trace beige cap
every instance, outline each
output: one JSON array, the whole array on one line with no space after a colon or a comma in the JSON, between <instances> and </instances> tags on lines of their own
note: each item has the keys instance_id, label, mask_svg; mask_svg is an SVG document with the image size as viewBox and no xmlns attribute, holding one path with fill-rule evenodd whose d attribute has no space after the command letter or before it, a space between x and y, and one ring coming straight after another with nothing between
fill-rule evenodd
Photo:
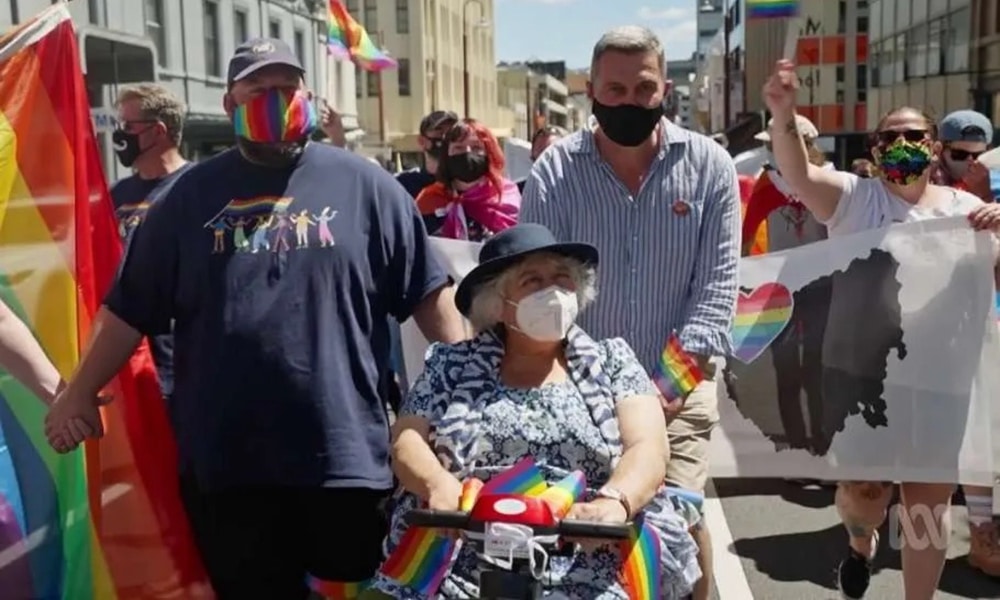
<instances>
[{"instance_id":1,"label":"beige cap","mask_svg":"<svg viewBox=\"0 0 1000 600\"><path fill-rule=\"evenodd\" d=\"M812 140L819 137L819 132L815 125L807 118L801 115L796 115L795 119L797 131L803 138ZM773 127L774 119L772 118L767 125L767 130L761 132L754 136L756 140L767 142L771 140L769 130Z\"/></svg>"}]
</instances>

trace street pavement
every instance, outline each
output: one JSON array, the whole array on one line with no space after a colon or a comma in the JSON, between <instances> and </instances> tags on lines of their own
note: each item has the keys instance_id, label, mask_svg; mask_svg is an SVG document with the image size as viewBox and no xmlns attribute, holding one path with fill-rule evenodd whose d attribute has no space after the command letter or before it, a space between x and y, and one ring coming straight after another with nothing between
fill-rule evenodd
<instances>
[{"instance_id":1,"label":"street pavement","mask_svg":"<svg viewBox=\"0 0 1000 600\"><path fill-rule=\"evenodd\" d=\"M833 502L833 489L800 485L779 480L744 479L714 481L714 495L710 488L706 505L706 521L713 538L716 567L716 598L723 600L839 600L840 595L836 588L835 569L846 547L846 534L839 522ZM955 506L952 511L953 532L948 561L936 599L985 599L1000 598L1000 580L992 580L970 569L965 563L969 534L964 506ZM879 600L904 600L899 554L883 543L876 560L876 571L867 598ZM880 535L882 540L889 540L885 525Z\"/></svg>"}]
</instances>

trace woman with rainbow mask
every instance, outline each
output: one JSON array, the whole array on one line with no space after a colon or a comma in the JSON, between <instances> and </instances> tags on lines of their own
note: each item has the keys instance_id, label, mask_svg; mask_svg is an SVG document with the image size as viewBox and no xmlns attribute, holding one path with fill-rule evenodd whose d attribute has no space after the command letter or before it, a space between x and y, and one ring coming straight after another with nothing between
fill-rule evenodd
<instances>
[{"instance_id":1,"label":"woman with rainbow mask","mask_svg":"<svg viewBox=\"0 0 1000 600\"><path fill-rule=\"evenodd\" d=\"M808 163L804 144L795 127L798 80L793 62L782 59L763 89L765 103L773 115L772 143L776 160L784 178L817 220L826 225L830 238L903 223L966 215L973 229L996 232L1000 224L1000 205L984 203L969 192L932 184L932 173L941 151L936 122L919 109L903 107L890 111L880 120L873 136L872 154L879 177L866 179L851 173L819 169ZM872 562L879 544L877 529L885 519L893 488L889 482L839 482L836 498L837 507L849 535L849 551L838 567L838 585L844 598L863 599L870 582ZM876 338L859 325L846 334L869 343L824 347L824 362L830 372L824 377L824 404L836 404L834 395L850 403L869 394L872 384L881 385L886 366L874 367L857 354L872 354L871 344L884 344L883 350L896 349L901 360L905 355L901 328L888 328ZM904 587L906 598L933 598L936 592L946 557L946 548L904 542L902 553ZM946 515L955 484L901 482L901 510L907 515L924 510L934 516L913 524L913 535L927 535L928 528L937 528L947 536L949 525ZM879 294L896 299L893 278L874 273L871 283L860 295L865 304L849 302L858 290L843 290L835 280L831 314L838 308L872 325L872 308L880 305ZM880 398L881 406L866 406L861 413L870 426L885 425L885 400Z\"/></svg>"}]
</instances>

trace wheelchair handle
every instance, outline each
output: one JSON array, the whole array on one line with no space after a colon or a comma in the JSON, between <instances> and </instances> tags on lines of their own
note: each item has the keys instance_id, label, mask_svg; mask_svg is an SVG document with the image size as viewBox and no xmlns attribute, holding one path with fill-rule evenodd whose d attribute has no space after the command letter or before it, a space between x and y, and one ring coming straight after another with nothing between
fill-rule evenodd
<instances>
[{"instance_id":1,"label":"wheelchair handle","mask_svg":"<svg viewBox=\"0 0 1000 600\"><path fill-rule=\"evenodd\" d=\"M555 527L557 535L581 539L604 539L615 540L628 539L632 531L632 523L607 523L573 520L562 520L557 523ZM413 509L406 514L405 519L408 525L432 529L443 529L470 530L472 523L469 513L458 511L441 511L425 509Z\"/></svg>"}]
</instances>

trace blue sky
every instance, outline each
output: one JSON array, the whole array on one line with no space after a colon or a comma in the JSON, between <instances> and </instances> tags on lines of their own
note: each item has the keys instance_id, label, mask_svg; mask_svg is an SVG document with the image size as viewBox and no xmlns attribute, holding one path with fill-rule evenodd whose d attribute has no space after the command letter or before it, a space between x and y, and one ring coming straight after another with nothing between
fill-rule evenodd
<instances>
[{"instance_id":1,"label":"blue sky","mask_svg":"<svg viewBox=\"0 0 1000 600\"><path fill-rule=\"evenodd\" d=\"M529 59L548 60L565 60L571 68L588 66L593 45L604 31L613 26L629 24L643 24L657 32L666 49L668 59L689 58L697 41L695 18L698 0L495 0L496 56L498 61L516 61Z\"/></svg>"}]
</instances>

